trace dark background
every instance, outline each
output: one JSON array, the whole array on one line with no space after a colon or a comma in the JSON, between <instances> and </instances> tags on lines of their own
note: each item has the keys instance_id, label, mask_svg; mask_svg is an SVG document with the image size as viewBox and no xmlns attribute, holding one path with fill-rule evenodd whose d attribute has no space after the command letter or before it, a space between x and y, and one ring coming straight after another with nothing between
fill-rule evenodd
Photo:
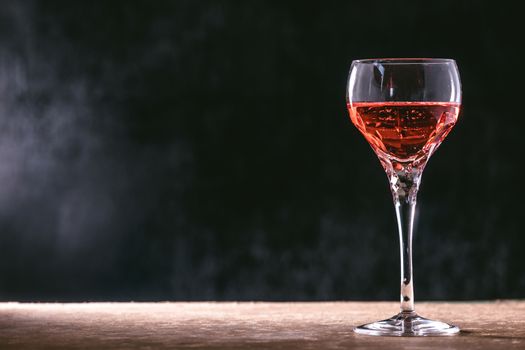
<instances>
[{"instance_id":1,"label":"dark background","mask_svg":"<svg viewBox=\"0 0 525 350\"><path fill-rule=\"evenodd\" d=\"M463 85L463 112L457 125L426 168L420 193L420 212L414 246L416 299L525 298L525 268L523 252L523 110L521 100L524 80L519 11L504 2L452 1L291 1L101 1L2 1L0 8L0 300L257 300L398 299L399 251L393 207L385 175L372 151L349 120L345 108L346 77L352 59L374 57L444 57L457 59Z\"/></svg>"}]
</instances>

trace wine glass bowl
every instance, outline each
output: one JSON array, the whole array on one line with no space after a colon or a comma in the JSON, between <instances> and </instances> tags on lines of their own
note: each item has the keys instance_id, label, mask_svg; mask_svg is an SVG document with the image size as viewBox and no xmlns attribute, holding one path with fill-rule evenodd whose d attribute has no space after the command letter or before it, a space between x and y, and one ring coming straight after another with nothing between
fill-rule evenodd
<instances>
[{"instance_id":1,"label":"wine glass bowl","mask_svg":"<svg viewBox=\"0 0 525 350\"><path fill-rule=\"evenodd\" d=\"M400 242L401 278L401 312L391 318L357 327L354 332L371 335L407 336L446 335L457 334L460 328L438 321L429 320L417 315L414 308L414 291L412 265L412 238L417 196L422 173L430 157L437 149L456 123L460 111L461 97L461 86L456 61L449 59L411 58L388 58L386 59L370 59L353 61L349 73L347 89L347 105L351 120L369 143L379 159L388 177L395 206Z\"/></svg>"}]
</instances>

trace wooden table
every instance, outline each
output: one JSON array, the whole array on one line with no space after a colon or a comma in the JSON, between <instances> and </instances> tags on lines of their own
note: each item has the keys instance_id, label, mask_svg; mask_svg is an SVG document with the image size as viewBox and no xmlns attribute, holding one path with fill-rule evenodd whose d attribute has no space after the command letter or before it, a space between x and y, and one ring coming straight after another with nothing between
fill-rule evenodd
<instances>
[{"instance_id":1,"label":"wooden table","mask_svg":"<svg viewBox=\"0 0 525 350\"><path fill-rule=\"evenodd\" d=\"M496 301L490 302L447 303L417 303L417 311L423 316L442 320L458 325L462 330L461 335L446 337L405 338L363 336L352 333L352 327L367 322L389 317L398 311L398 303L386 302L331 302L283 303L250 302L234 303L211 302L185 303L99 303L49 304L0 303L0 349L218 349L370 349L382 347L386 349L525 349L525 301Z\"/></svg>"}]
</instances>

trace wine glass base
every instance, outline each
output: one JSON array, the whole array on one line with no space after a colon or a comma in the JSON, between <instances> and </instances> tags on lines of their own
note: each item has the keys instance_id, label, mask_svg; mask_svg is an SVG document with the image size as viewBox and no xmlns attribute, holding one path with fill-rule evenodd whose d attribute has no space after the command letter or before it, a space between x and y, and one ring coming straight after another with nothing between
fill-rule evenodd
<instances>
[{"instance_id":1,"label":"wine glass base","mask_svg":"<svg viewBox=\"0 0 525 350\"><path fill-rule=\"evenodd\" d=\"M458 334L460 330L457 326L450 325L443 322L427 319L419 316L414 312L402 312L388 319L367 324L354 328L354 332L359 334L381 336L448 336Z\"/></svg>"}]
</instances>

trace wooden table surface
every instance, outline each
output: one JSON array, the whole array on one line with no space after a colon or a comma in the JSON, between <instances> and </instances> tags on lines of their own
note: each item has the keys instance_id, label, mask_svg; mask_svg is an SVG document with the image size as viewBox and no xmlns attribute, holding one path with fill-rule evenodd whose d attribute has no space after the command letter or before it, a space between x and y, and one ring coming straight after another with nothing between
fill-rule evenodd
<instances>
[{"instance_id":1,"label":"wooden table surface","mask_svg":"<svg viewBox=\"0 0 525 350\"><path fill-rule=\"evenodd\" d=\"M244 302L240 303L207 302L189 303L83 303L61 304L0 303L0 349L221 349L372 349L381 347L387 349L525 349L525 301L497 301L491 302L447 303L416 303L417 311L424 317L437 319L458 325L462 330L460 335L445 337L404 338L355 335L351 330L356 325L389 317L398 312L398 304L390 302L323 302L289 303Z\"/></svg>"}]
</instances>

